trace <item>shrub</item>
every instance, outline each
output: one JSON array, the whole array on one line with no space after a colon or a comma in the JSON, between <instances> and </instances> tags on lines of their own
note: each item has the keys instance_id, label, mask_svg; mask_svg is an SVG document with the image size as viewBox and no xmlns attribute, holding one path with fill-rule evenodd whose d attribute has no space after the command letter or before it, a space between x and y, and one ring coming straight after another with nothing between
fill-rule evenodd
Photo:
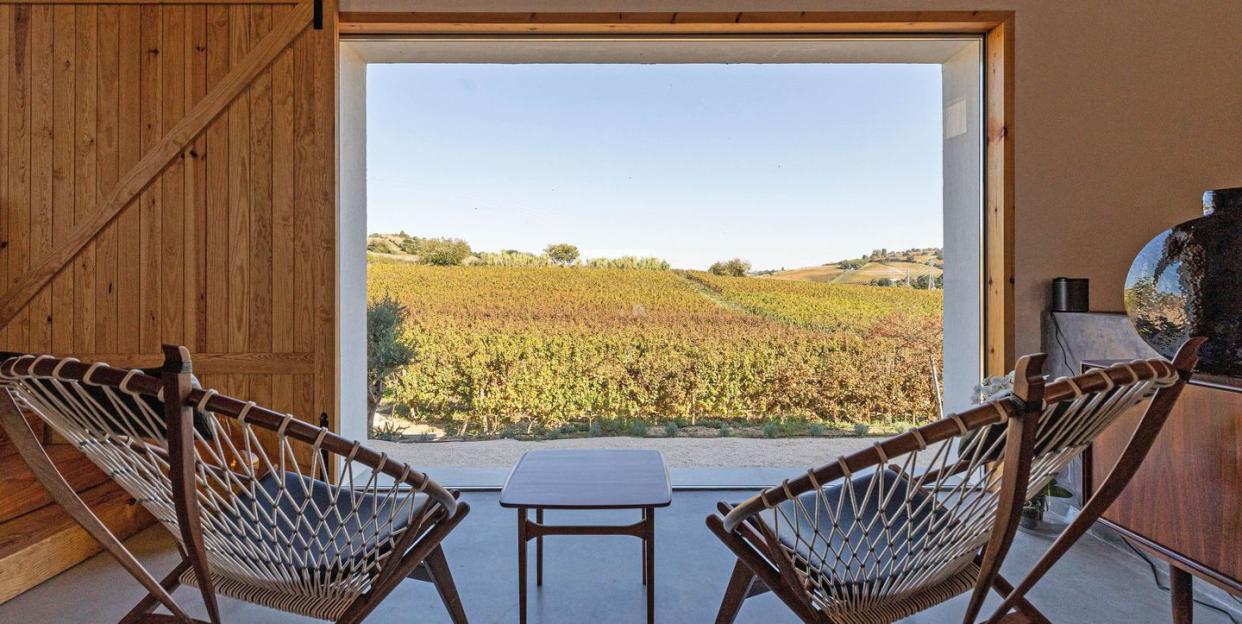
<instances>
[{"instance_id":1,"label":"shrub","mask_svg":"<svg viewBox=\"0 0 1242 624\"><path fill-rule=\"evenodd\" d=\"M368 305L367 314L367 426L369 432L374 425L374 414L383 398L390 381L396 374L412 361L415 355L415 348L403 338L409 310L395 299L386 294ZM410 406L402 402L407 414Z\"/></svg>"},{"instance_id":2,"label":"shrub","mask_svg":"<svg viewBox=\"0 0 1242 624\"><path fill-rule=\"evenodd\" d=\"M571 244L565 243L549 244L545 249L544 252L550 259L553 262L560 265L570 265L577 261L579 257L579 251L577 247Z\"/></svg>"},{"instance_id":3,"label":"shrub","mask_svg":"<svg viewBox=\"0 0 1242 624\"><path fill-rule=\"evenodd\" d=\"M590 425L588 432L588 437L600 437L602 434L602 428L599 422L593 421Z\"/></svg>"},{"instance_id":4,"label":"shrub","mask_svg":"<svg viewBox=\"0 0 1242 624\"><path fill-rule=\"evenodd\" d=\"M727 423L722 423L719 429L719 435L722 437L731 437L733 432L732 426Z\"/></svg>"},{"instance_id":5,"label":"shrub","mask_svg":"<svg viewBox=\"0 0 1242 624\"><path fill-rule=\"evenodd\" d=\"M386 441L392 441L398 439L404 434L405 426L399 424L393 421L387 421L379 427L375 427L371 434L373 438Z\"/></svg>"},{"instance_id":6,"label":"shrub","mask_svg":"<svg viewBox=\"0 0 1242 624\"><path fill-rule=\"evenodd\" d=\"M866 436L869 432L870 428L869 424L865 423L855 423L853 428L855 435L861 437Z\"/></svg>"},{"instance_id":7,"label":"shrub","mask_svg":"<svg viewBox=\"0 0 1242 624\"><path fill-rule=\"evenodd\" d=\"M672 438L677 436L679 429L678 424L674 422L670 422L664 425L664 430L666 437Z\"/></svg>"},{"instance_id":8,"label":"shrub","mask_svg":"<svg viewBox=\"0 0 1242 624\"><path fill-rule=\"evenodd\" d=\"M632 423L630 430L631 435L635 437L647 437L648 433L648 426L644 423L640 421Z\"/></svg>"},{"instance_id":9,"label":"shrub","mask_svg":"<svg viewBox=\"0 0 1242 624\"><path fill-rule=\"evenodd\" d=\"M717 262L711 265L708 271L714 275L736 277L743 277L750 271L751 267L750 263L739 258L734 258L729 260Z\"/></svg>"},{"instance_id":10,"label":"shrub","mask_svg":"<svg viewBox=\"0 0 1242 624\"><path fill-rule=\"evenodd\" d=\"M762 429L763 436L770 439L778 437L780 430L779 425L775 422L770 421L765 423Z\"/></svg>"},{"instance_id":11,"label":"shrub","mask_svg":"<svg viewBox=\"0 0 1242 624\"><path fill-rule=\"evenodd\" d=\"M616 258L593 258L586 261L586 266L591 268L614 269L647 270L670 270L670 265L667 261L660 258L652 257L623 256Z\"/></svg>"},{"instance_id":12,"label":"shrub","mask_svg":"<svg viewBox=\"0 0 1242 624\"><path fill-rule=\"evenodd\" d=\"M826 430L823 424L817 423L812 423L809 428L809 434L814 437L820 437L824 435Z\"/></svg>"}]
</instances>

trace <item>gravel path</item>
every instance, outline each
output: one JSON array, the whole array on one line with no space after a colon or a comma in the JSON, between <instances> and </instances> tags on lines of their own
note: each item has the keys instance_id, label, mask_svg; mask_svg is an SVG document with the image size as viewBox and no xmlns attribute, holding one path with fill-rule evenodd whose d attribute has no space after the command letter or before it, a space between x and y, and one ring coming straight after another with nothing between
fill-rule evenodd
<instances>
[{"instance_id":1,"label":"gravel path","mask_svg":"<svg viewBox=\"0 0 1242 624\"><path fill-rule=\"evenodd\" d=\"M624 449L654 449L663 452L668 467L766 467L771 468L810 467L826 463L836 458L865 448L881 438L863 437L754 439L750 438L660 438L604 437L537 441L522 441L510 439L461 442L431 442L405 443L370 440L368 446L398 460L415 466L476 468L511 467L524 451L536 449L578 449L601 448Z\"/></svg>"}]
</instances>

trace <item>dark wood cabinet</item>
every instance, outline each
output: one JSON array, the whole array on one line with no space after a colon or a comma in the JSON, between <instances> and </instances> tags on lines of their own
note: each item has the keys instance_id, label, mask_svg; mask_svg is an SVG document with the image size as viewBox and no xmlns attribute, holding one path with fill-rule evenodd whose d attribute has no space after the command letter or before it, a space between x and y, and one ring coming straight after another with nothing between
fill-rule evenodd
<instances>
[{"instance_id":1,"label":"dark wood cabinet","mask_svg":"<svg viewBox=\"0 0 1242 624\"><path fill-rule=\"evenodd\" d=\"M1136 475L1113 505L1103 515L1101 520L1142 548L1171 564L1175 587L1187 592L1188 572L1237 595L1242 594L1242 462L1242 381L1195 378L1189 383ZM1142 410L1135 409L1101 434L1085 458L1083 491L1089 497L1093 483L1100 483L1112 468L1137 425ZM1107 362L1083 362L1085 369Z\"/></svg>"}]
</instances>

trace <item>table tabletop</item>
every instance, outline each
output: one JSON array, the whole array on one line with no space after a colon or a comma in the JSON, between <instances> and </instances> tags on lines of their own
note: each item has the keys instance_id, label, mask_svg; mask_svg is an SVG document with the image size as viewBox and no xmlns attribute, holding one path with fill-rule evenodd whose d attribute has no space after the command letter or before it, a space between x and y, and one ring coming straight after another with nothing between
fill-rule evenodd
<instances>
[{"instance_id":1,"label":"table tabletop","mask_svg":"<svg viewBox=\"0 0 1242 624\"><path fill-rule=\"evenodd\" d=\"M586 449L582 450L538 450L525 452L510 473L501 493L500 504L508 508L561 509L619 509L665 507L671 504L671 486L662 453L652 450L620 450Z\"/></svg>"}]
</instances>

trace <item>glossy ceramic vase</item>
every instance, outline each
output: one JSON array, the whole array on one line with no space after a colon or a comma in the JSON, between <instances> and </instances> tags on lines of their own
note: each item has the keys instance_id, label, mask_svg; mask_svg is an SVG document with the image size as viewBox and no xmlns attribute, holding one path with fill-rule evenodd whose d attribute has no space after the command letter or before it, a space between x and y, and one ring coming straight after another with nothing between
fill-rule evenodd
<instances>
[{"instance_id":1,"label":"glossy ceramic vase","mask_svg":"<svg viewBox=\"0 0 1242 624\"><path fill-rule=\"evenodd\" d=\"M1204 216L1175 226L1152 239L1136 257L1128 273L1125 290L1125 305L1130 320L1144 341L1165 357L1172 357L1180 345L1190 336L1203 336L1208 338L1199 353L1198 373L1242 378L1242 187L1207 191L1203 196Z\"/></svg>"}]
</instances>

